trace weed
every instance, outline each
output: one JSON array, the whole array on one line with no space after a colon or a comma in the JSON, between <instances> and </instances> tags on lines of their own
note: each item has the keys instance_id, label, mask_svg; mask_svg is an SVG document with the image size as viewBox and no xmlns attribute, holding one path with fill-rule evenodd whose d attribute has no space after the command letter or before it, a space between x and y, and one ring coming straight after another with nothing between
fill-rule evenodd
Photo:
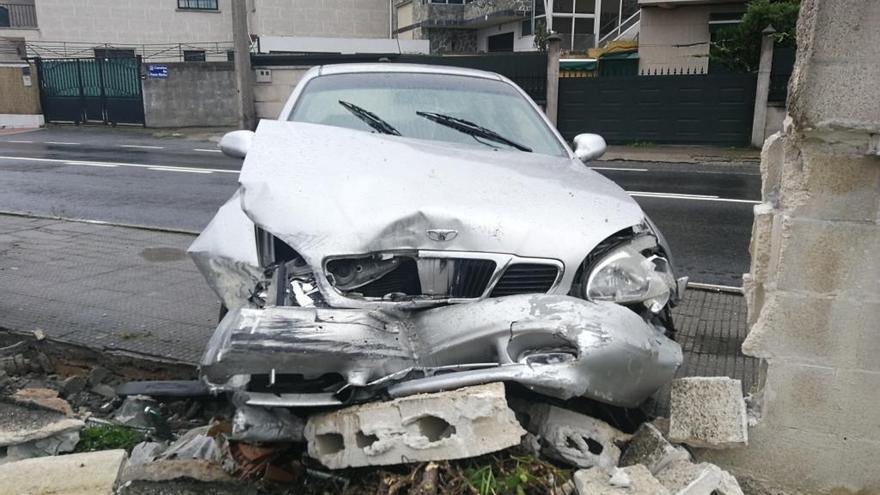
<instances>
[{"instance_id":1,"label":"weed","mask_svg":"<svg viewBox=\"0 0 880 495\"><path fill-rule=\"evenodd\" d=\"M145 440L147 435L144 432L124 426L116 425L91 425L83 428L80 432L80 440L75 449L76 452L88 452L113 449L124 449L129 451L137 444Z\"/></svg>"}]
</instances>

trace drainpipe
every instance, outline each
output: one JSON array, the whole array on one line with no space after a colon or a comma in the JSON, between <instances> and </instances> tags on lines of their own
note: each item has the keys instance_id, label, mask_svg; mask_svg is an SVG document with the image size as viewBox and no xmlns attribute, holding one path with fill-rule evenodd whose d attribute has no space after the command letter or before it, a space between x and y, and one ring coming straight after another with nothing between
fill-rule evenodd
<instances>
[{"instance_id":1,"label":"drainpipe","mask_svg":"<svg viewBox=\"0 0 880 495\"><path fill-rule=\"evenodd\" d=\"M774 44L773 35L777 31L769 24L762 32L762 38L759 67L758 72L753 117L751 142L752 146L761 148L763 144L766 124L767 106L772 65L772 59Z\"/></svg>"},{"instance_id":2,"label":"drainpipe","mask_svg":"<svg viewBox=\"0 0 880 495\"><path fill-rule=\"evenodd\" d=\"M559 69L561 46L561 36L557 34L551 34L547 39L547 76L546 99L545 114L552 124L556 127L558 108L558 91Z\"/></svg>"}]
</instances>

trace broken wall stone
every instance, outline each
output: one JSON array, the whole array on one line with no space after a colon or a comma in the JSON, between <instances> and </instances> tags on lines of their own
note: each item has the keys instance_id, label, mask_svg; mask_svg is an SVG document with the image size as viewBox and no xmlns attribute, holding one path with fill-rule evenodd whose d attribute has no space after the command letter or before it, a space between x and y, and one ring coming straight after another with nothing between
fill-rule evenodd
<instances>
[{"instance_id":1,"label":"broken wall stone","mask_svg":"<svg viewBox=\"0 0 880 495\"><path fill-rule=\"evenodd\" d=\"M423 461L465 458L489 453L519 444L524 431L507 405L503 383L493 383L445 392L410 396L386 402L370 403L312 416L308 420L305 430L309 455L331 469L372 465L384 465Z\"/></svg>"},{"instance_id":2,"label":"broken wall stone","mask_svg":"<svg viewBox=\"0 0 880 495\"><path fill-rule=\"evenodd\" d=\"M654 425L650 423L644 423L637 430L620 459L619 466L624 467L640 464L645 466L654 475L670 464L677 461L690 461L690 455L684 448L673 445L665 439L660 430Z\"/></svg>"},{"instance_id":3,"label":"broken wall stone","mask_svg":"<svg viewBox=\"0 0 880 495\"><path fill-rule=\"evenodd\" d=\"M669 440L697 447L714 448L725 448L745 446L748 441L748 432L746 408L742 393L741 381L724 377L690 377L674 380L671 386Z\"/></svg>"},{"instance_id":4,"label":"broken wall stone","mask_svg":"<svg viewBox=\"0 0 880 495\"><path fill-rule=\"evenodd\" d=\"M655 478L645 466L638 465L617 469L611 473L598 467L578 470L573 477L579 495L669 495L669 491Z\"/></svg>"},{"instance_id":5,"label":"broken wall stone","mask_svg":"<svg viewBox=\"0 0 880 495\"><path fill-rule=\"evenodd\" d=\"M787 491L815 493L872 491L880 487L880 473L869 459L880 459L880 415L868 412L880 409L877 324L880 319L880 261L875 253L880 245L880 159L877 149L880 126L880 20L880 2L849 0L803 0L798 25L798 52L788 98L789 118L777 143L767 143L762 158L764 204L756 209L751 270L746 282L751 328L743 347L744 353L765 359L761 393L756 398L762 411L749 435L749 448L737 451L694 450L695 456L752 476L756 481L785 486Z\"/></svg>"}]
</instances>

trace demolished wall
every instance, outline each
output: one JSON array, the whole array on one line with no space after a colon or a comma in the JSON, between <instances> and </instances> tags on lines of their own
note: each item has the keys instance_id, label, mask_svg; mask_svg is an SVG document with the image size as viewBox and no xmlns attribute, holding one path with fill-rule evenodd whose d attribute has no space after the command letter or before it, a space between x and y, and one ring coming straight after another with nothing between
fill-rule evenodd
<instances>
[{"instance_id":1,"label":"demolished wall","mask_svg":"<svg viewBox=\"0 0 880 495\"><path fill-rule=\"evenodd\" d=\"M880 2L849 0L804 0L798 26L798 54L788 98L789 118L782 133L768 139L762 152L763 204L756 206L751 248L752 268L745 281L751 331L742 347L745 354L765 359L762 390L757 394L758 418L749 434L749 448L735 451L698 453L698 457L719 463L736 471L812 493L845 492L876 493L880 490L880 425L878 384L880 380L880 256L880 158L877 153L880 124Z\"/></svg>"}]
</instances>

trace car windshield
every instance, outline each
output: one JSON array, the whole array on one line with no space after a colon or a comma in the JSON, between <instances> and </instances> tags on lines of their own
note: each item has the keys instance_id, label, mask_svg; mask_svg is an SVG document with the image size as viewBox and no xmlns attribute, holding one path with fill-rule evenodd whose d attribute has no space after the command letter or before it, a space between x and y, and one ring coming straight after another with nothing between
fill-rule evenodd
<instances>
[{"instance_id":1,"label":"car windshield","mask_svg":"<svg viewBox=\"0 0 880 495\"><path fill-rule=\"evenodd\" d=\"M288 120L394 134L396 130L400 136L456 143L480 144L501 149L520 150L559 156L568 155L551 130L528 101L511 85L502 81L459 75L384 72L380 73L352 73L320 76L307 83Z\"/></svg>"}]
</instances>

